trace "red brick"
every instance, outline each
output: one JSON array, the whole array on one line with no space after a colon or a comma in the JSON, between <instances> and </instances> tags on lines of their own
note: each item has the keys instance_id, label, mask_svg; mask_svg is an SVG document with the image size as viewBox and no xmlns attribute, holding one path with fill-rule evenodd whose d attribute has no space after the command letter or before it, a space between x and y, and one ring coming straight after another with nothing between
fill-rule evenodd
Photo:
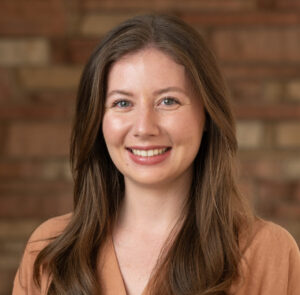
<instances>
[{"instance_id":1,"label":"red brick","mask_svg":"<svg viewBox=\"0 0 300 295\"><path fill-rule=\"evenodd\" d=\"M258 103L261 102L262 98L262 84L257 81L244 81L235 80L231 81L227 81L229 86L231 91L232 97L237 105L247 103L254 100L254 103Z\"/></svg>"},{"instance_id":2,"label":"red brick","mask_svg":"<svg viewBox=\"0 0 300 295\"><path fill-rule=\"evenodd\" d=\"M19 218L21 219L0 219L0 237L2 241L6 240L4 244L3 242L0 248L2 250L9 250L17 252L22 249L23 244L21 241L28 238L32 232L42 221L41 219L25 219Z\"/></svg>"},{"instance_id":3,"label":"red brick","mask_svg":"<svg viewBox=\"0 0 300 295\"><path fill-rule=\"evenodd\" d=\"M45 161L37 160L33 160L25 159L12 161L6 160L0 160L0 179L9 181L16 180L33 180L31 179L40 180L70 180L71 178L69 160L68 158L60 160L43 160Z\"/></svg>"},{"instance_id":4,"label":"red brick","mask_svg":"<svg viewBox=\"0 0 300 295\"><path fill-rule=\"evenodd\" d=\"M0 269L0 278L1 276L0 285L0 294L3 295L11 294L13 283L13 282L17 269L16 265L13 269Z\"/></svg>"},{"instance_id":5,"label":"red brick","mask_svg":"<svg viewBox=\"0 0 300 295\"><path fill-rule=\"evenodd\" d=\"M281 25L279 26L292 25L296 25L300 23L300 17L299 13L295 12L261 11L248 11L218 12L215 11L211 12L204 12L206 13L192 12L191 13L185 12L181 13L180 16L182 19L194 26L222 26L220 27L229 26L246 25L247 27L261 25L268 26Z\"/></svg>"},{"instance_id":6,"label":"red brick","mask_svg":"<svg viewBox=\"0 0 300 295\"><path fill-rule=\"evenodd\" d=\"M230 64L226 63L226 64L221 65L226 78L229 80L250 80L258 81L265 78L290 79L294 79L299 77L300 69L300 65L274 64L249 64L245 65L237 64Z\"/></svg>"},{"instance_id":7,"label":"red brick","mask_svg":"<svg viewBox=\"0 0 300 295\"><path fill-rule=\"evenodd\" d=\"M0 255L0 269L4 269L5 267L10 268L16 267L19 263L21 259L22 256L19 254L18 256L15 252L13 253L3 253L3 255Z\"/></svg>"},{"instance_id":8,"label":"red brick","mask_svg":"<svg viewBox=\"0 0 300 295\"><path fill-rule=\"evenodd\" d=\"M289 197L293 197L300 202L300 185L299 181L300 169L300 159L296 152L294 157L289 153L284 154L279 152L275 153L265 153L261 155L255 153L251 156L248 156L240 152L239 156L240 162L240 169L239 169L241 177L246 179L250 181L254 179L264 180L272 182L272 181L284 183L293 183L293 194Z\"/></svg>"},{"instance_id":9,"label":"red brick","mask_svg":"<svg viewBox=\"0 0 300 295\"><path fill-rule=\"evenodd\" d=\"M64 4L62 0L50 0L46 1L34 0L2 0L0 3L0 35L45 35L49 36L56 35L61 35L65 34L67 26L66 19L66 12L64 8Z\"/></svg>"},{"instance_id":10,"label":"red brick","mask_svg":"<svg viewBox=\"0 0 300 295\"><path fill-rule=\"evenodd\" d=\"M40 178L43 164L41 161L24 160L14 161L3 160L1 161L0 162L0 179L5 180L21 179L32 178Z\"/></svg>"},{"instance_id":11,"label":"red brick","mask_svg":"<svg viewBox=\"0 0 300 295\"><path fill-rule=\"evenodd\" d=\"M96 8L100 10L105 9L139 9L164 10L168 10L173 11L176 9L194 9L207 11L216 10L216 11L223 10L227 11L232 10L241 10L245 9L254 8L255 4L252 0L212 0L208 1L204 0L188 0L184 1L164 0L155 0L151 1L145 0L129 0L125 1L119 0L84 0L83 2L84 8L90 10L95 11Z\"/></svg>"},{"instance_id":12,"label":"red brick","mask_svg":"<svg viewBox=\"0 0 300 295\"><path fill-rule=\"evenodd\" d=\"M274 26L278 25L283 26L288 26L300 24L300 15L296 12L260 11L222 11L216 12L216 10L209 12L201 12L194 9L192 12L182 10L176 14L184 20L194 26L203 28L203 26L219 26L223 28L225 26L230 26L230 27L240 25L249 27L250 26L258 27L258 25L269 26ZM125 19L129 18L132 15L127 12L117 13L115 12L109 15L103 11L100 13L87 14L83 20L82 31L86 34L102 35L110 29Z\"/></svg>"},{"instance_id":13,"label":"red brick","mask_svg":"<svg viewBox=\"0 0 300 295\"><path fill-rule=\"evenodd\" d=\"M300 247L300 222L299 218L291 218L287 217L283 218L279 217L272 217L273 222L274 222L280 225L289 231L291 234L295 239L298 244L299 249Z\"/></svg>"},{"instance_id":14,"label":"red brick","mask_svg":"<svg viewBox=\"0 0 300 295\"><path fill-rule=\"evenodd\" d=\"M1 123L0 126L0 143L3 143L1 144L0 145L0 154L2 157L2 153L3 155L5 149L5 145L4 144L7 138L8 132L8 128L7 124L3 123Z\"/></svg>"},{"instance_id":15,"label":"red brick","mask_svg":"<svg viewBox=\"0 0 300 295\"><path fill-rule=\"evenodd\" d=\"M288 9L292 10L296 9L300 9L300 4L299 0L274 0L275 2L276 8L283 9Z\"/></svg>"},{"instance_id":16,"label":"red brick","mask_svg":"<svg viewBox=\"0 0 300 295\"><path fill-rule=\"evenodd\" d=\"M15 94L16 93L15 88L16 88L15 85L13 74L11 70L7 68L0 68L0 104L8 103L12 101L13 97Z\"/></svg>"},{"instance_id":17,"label":"red brick","mask_svg":"<svg viewBox=\"0 0 300 295\"><path fill-rule=\"evenodd\" d=\"M250 205L253 206L256 194L255 187L254 183L252 179L247 177L240 177L238 181L239 189L243 196L248 200Z\"/></svg>"},{"instance_id":18,"label":"red brick","mask_svg":"<svg viewBox=\"0 0 300 295\"><path fill-rule=\"evenodd\" d=\"M293 196L296 203L299 204L300 207L300 182L298 182L295 186L294 195L295 196Z\"/></svg>"},{"instance_id":19,"label":"red brick","mask_svg":"<svg viewBox=\"0 0 300 295\"><path fill-rule=\"evenodd\" d=\"M296 199L295 196L300 184L298 180L290 180L292 181L284 180L264 180L259 183L260 187L260 193L261 193L260 197L265 198L272 198L280 200L288 204L295 204Z\"/></svg>"},{"instance_id":20,"label":"red brick","mask_svg":"<svg viewBox=\"0 0 300 295\"><path fill-rule=\"evenodd\" d=\"M17 240L13 239L7 238L1 241L0 254L0 275L2 274L2 270L7 269L8 273L13 272L11 276L8 277L10 284L6 285L10 287L10 292L11 290L12 285L15 273L18 266L19 266L26 243L29 237L29 235ZM12 292L2 293L3 289L2 289L4 285L3 284L2 286L0 282L0 294L12 294L10 293ZM15 228L11 228L11 230L15 230ZM1 281L3 278L3 276L1 276Z\"/></svg>"},{"instance_id":21,"label":"red brick","mask_svg":"<svg viewBox=\"0 0 300 295\"><path fill-rule=\"evenodd\" d=\"M35 103L45 105L50 105L54 106L67 105L72 108L75 106L75 102L76 98L77 95L76 90L55 90L48 89L50 90L35 91L28 94L26 98L29 103Z\"/></svg>"},{"instance_id":22,"label":"red brick","mask_svg":"<svg viewBox=\"0 0 300 295\"><path fill-rule=\"evenodd\" d=\"M51 181L47 182L25 181L27 182L12 182L0 183L0 200L1 204L0 211L0 218L47 218L69 212L72 208L72 182Z\"/></svg>"},{"instance_id":23,"label":"red brick","mask_svg":"<svg viewBox=\"0 0 300 295\"><path fill-rule=\"evenodd\" d=\"M53 40L52 45L52 58L54 63L86 63L91 54L98 44L99 44L100 40L99 38L91 39L93 38L75 38L71 39L57 39Z\"/></svg>"},{"instance_id":24,"label":"red brick","mask_svg":"<svg viewBox=\"0 0 300 295\"><path fill-rule=\"evenodd\" d=\"M299 151L297 150L290 150L282 149L284 150L276 149L270 149L266 151L265 149L256 149L258 150L239 151L239 155L238 153L239 158L243 161L259 161L263 160L270 161L284 161L281 163L286 163L289 161L299 161ZM273 126L275 125L271 124L269 125Z\"/></svg>"},{"instance_id":25,"label":"red brick","mask_svg":"<svg viewBox=\"0 0 300 295\"><path fill-rule=\"evenodd\" d=\"M257 7L263 9L270 9L268 10L275 8L275 1L277 0L257 0L256 3L257 3Z\"/></svg>"},{"instance_id":26,"label":"red brick","mask_svg":"<svg viewBox=\"0 0 300 295\"><path fill-rule=\"evenodd\" d=\"M266 216L274 216L279 215L278 212L279 208L284 202L288 202L289 198L291 198L293 188L293 184L288 182L260 180L256 183L257 189L256 208ZM280 215L284 217L284 214Z\"/></svg>"},{"instance_id":27,"label":"red brick","mask_svg":"<svg viewBox=\"0 0 300 295\"><path fill-rule=\"evenodd\" d=\"M241 159L240 164L240 173L247 179L254 179L252 178L269 180L271 181L274 180L279 180L283 178L282 164L283 160L279 159L267 159L256 157L255 156L255 160L253 157L249 159Z\"/></svg>"},{"instance_id":28,"label":"red brick","mask_svg":"<svg viewBox=\"0 0 300 295\"><path fill-rule=\"evenodd\" d=\"M299 218L300 214L300 204L296 205L292 203L291 204L283 202L277 205L275 212L275 217L286 217L295 219Z\"/></svg>"},{"instance_id":29,"label":"red brick","mask_svg":"<svg viewBox=\"0 0 300 295\"><path fill-rule=\"evenodd\" d=\"M71 119L73 116L73 107L68 105L51 105L28 104L24 105L7 105L1 106L0 111L0 120L24 120L28 119L33 120L52 120Z\"/></svg>"},{"instance_id":30,"label":"red brick","mask_svg":"<svg viewBox=\"0 0 300 295\"><path fill-rule=\"evenodd\" d=\"M7 140L5 143L4 151L7 157L33 157L44 158L52 156L53 157L60 157L68 155L70 134L71 130L70 126L70 122L44 123L15 123L10 126L7 133Z\"/></svg>"},{"instance_id":31,"label":"red brick","mask_svg":"<svg viewBox=\"0 0 300 295\"><path fill-rule=\"evenodd\" d=\"M284 84L277 81L267 81L245 80L232 80L229 85L234 101L238 105L253 105L258 106L263 105L267 103L274 103L280 101L283 96L284 90Z\"/></svg>"},{"instance_id":32,"label":"red brick","mask_svg":"<svg viewBox=\"0 0 300 295\"><path fill-rule=\"evenodd\" d=\"M235 107L235 111L237 118L242 119L256 119L271 120L300 119L300 105L287 105L283 104L281 105L264 105L266 106L240 105Z\"/></svg>"},{"instance_id":33,"label":"red brick","mask_svg":"<svg viewBox=\"0 0 300 295\"><path fill-rule=\"evenodd\" d=\"M261 62L265 63L269 62L276 63L289 62L291 63L300 61L300 28L283 28L277 29L273 28L271 29L247 29L225 30L218 30L213 33L212 40L213 47L216 54L221 60L228 62Z\"/></svg>"}]
</instances>

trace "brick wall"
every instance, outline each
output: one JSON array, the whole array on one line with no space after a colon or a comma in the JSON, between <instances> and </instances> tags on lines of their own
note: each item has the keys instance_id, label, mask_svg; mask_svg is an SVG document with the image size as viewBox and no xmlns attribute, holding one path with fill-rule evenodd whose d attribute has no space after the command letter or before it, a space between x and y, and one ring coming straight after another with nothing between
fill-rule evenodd
<instances>
[{"instance_id":1,"label":"brick wall","mask_svg":"<svg viewBox=\"0 0 300 295\"><path fill-rule=\"evenodd\" d=\"M10 294L12 280L26 240L33 229L42 221L49 217L68 212L72 206L72 185L68 160L68 148L75 93L81 70L87 58L104 33L121 21L138 13L153 11L174 13L190 23L202 33L210 44L221 62L233 96L238 124L238 138L240 146L240 181L243 192L247 194L259 214L286 227L300 243L300 27L300 0L187 0L183 1L161 0L47 0L1 0L0 6L0 211L0 295Z\"/></svg>"}]
</instances>

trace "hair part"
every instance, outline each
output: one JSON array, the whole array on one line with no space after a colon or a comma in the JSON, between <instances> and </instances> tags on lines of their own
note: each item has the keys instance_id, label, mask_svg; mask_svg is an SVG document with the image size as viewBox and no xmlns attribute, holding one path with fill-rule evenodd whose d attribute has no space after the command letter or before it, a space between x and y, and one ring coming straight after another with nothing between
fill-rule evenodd
<instances>
[{"instance_id":1,"label":"hair part","mask_svg":"<svg viewBox=\"0 0 300 295\"><path fill-rule=\"evenodd\" d=\"M65 231L40 252L34 264L34 279L39 285L41 268L52 276L48 294L101 294L101 286L96 278L96 262L103 243L110 233L110 228L115 218L124 194L124 178L112 162L108 153L102 132L102 127L108 74L112 64L127 54L131 54L148 47L153 47L162 51L170 56L178 63L184 66L188 76L205 109L206 119L206 127L198 154L194 162L194 173L187 206L188 212L178 233L170 239L172 243L163 250L149 284L151 294L176 294L180 295L203 294L224 294L239 274L238 267L241 257L239 246L239 234L251 221L251 212L236 186L235 161L237 149L234 120L227 89L214 57L197 31L177 18L169 16L155 14L138 16L124 22L107 34L92 55L84 69L78 91L70 154L74 181L74 213Z\"/></svg>"}]
</instances>

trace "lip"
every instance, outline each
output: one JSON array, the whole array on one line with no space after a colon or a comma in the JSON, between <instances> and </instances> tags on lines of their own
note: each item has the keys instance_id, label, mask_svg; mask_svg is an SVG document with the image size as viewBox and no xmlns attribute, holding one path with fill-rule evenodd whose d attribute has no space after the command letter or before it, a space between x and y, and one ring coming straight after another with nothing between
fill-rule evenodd
<instances>
[{"instance_id":1,"label":"lip","mask_svg":"<svg viewBox=\"0 0 300 295\"><path fill-rule=\"evenodd\" d=\"M170 155L171 151L171 147L167 146L143 146L145 147L137 146L132 146L126 148L127 151L131 160L137 164L142 165L153 165L158 164L166 160ZM162 154L157 155L149 157L144 157L137 155L134 154L129 150L134 149L144 150L159 149L165 149L163 148L168 148L168 150Z\"/></svg>"},{"instance_id":2,"label":"lip","mask_svg":"<svg viewBox=\"0 0 300 295\"><path fill-rule=\"evenodd\" d=\"M156 145L152 145L150 146L130 146L126 147L126 149L130 149L133 150L131 149L144 150L160 149L168 148L172 148L169 146Z\"/></svg>"}]
</instances>

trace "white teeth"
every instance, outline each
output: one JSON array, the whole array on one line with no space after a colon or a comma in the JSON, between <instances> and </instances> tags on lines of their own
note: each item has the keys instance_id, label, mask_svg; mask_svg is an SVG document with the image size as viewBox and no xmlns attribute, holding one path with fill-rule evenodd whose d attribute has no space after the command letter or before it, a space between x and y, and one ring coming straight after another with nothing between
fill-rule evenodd
<instances>
[{"instance_id":1,"label":"white teeth","mask_svg":"<svg viewBox=\"0 0 300 295\"><path fill-rule=\"evenodd\" d=\"M162 154L167 151L167 148L163 148L163 149L146 150L131 149L132 153L135 155L141 156L144 157L149 157Z\"/></svg>"}]
</instances>

